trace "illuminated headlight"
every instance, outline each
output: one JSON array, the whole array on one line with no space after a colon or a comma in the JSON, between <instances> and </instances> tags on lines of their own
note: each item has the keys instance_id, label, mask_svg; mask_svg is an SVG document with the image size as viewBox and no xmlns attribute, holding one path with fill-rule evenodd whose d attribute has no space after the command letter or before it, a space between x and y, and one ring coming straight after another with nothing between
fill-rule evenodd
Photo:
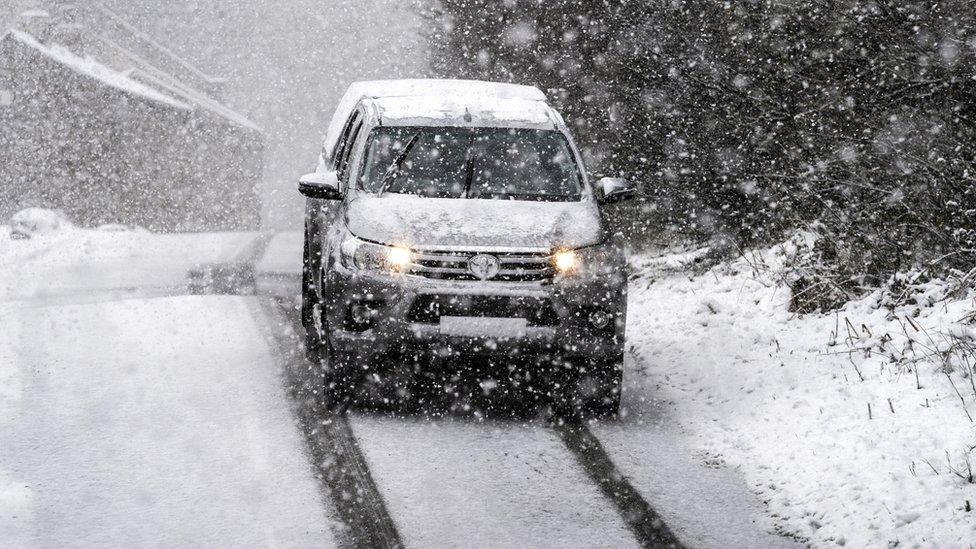
<instances>
[{"instance_id":1,"label":"illuminated headlight","mask_svg":"<svg viewBox=\"0 0 976 549\"><path fill-rule=\"evenodd\" d=\"M347 267L354 267L361 270L386 270L396 272L405 272L412 261L412 253L408 248L400 246L386 246L363 241L351 236L342 243L341 250L343 262Z\"/></svg>"},{"instance_id":2,"label":"illuminated headlight","mask_svg":"<svg viewBox=\"0 0 976 549\"><path fill-rule=\"evenodd\" d=\"M412 255L411 251L405 247L389 247L386 252L386 264L391 270L402 271L406 269L409 265L411 263Z\"/></svg>"},{"instance_id":3,"label":"illuminated headlight","mask_svg":"<svg viewBox=\"0 0 976 549\"><path fill-rule=\"evenodd\" d=\"M573 250L563 250L555 253L552 258L553 265L559 274L567 274L577 270L580 266L580 258L578 253Z\"/></svg>"},{"instance_id":4,"label":"illuminated headlight","mask_svg":"<svg viewBox=\"0 0 976 549\"><path fill-rule=\"evenodd\" d=\"M605 281L614 280L625 280L626 276L625 260L622 250L613 246L602 243L575 249L562 249L555 252L550 257L550 264L558 276L576 279L589 279L598 278Z\"/></svg>"}]
</instances>

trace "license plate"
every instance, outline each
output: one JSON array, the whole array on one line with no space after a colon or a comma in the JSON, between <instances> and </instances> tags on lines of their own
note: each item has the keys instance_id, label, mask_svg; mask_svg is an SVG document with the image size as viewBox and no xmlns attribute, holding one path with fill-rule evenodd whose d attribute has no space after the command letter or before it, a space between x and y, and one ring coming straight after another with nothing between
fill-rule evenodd
<instances>
[{"instance_id":1,"label":"license plate","mask_svg":"<svg viewBox=\"0 0 976 549\"><path fill-rule=\"evenodd\" d=\"M440 334L454 336L502 338L512 338L524 336L526 332L527 322L525 318L472 317L471 317L441 316L439 326Z\"/></svg>"}]
</instances>

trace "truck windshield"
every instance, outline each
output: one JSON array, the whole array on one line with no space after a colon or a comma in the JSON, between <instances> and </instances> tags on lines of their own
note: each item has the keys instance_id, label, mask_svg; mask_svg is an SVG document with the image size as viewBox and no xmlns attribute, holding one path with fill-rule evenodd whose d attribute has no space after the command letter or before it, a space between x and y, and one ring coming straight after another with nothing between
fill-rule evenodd
<instances>
[{"instance_id":1,"label":"truck windshield","mask_svg":"<svg viewBox=\"0 0 976 549\"><path fill-rule=\"evenodd\" d=\"M446 198L475 198L546 201L580 201L582 184L578 168L565 137L559 131L498 128L399 127L379 127L370 135L359 179L361 188L369 192L384 192Z\"/></svg>"}]
</instances>

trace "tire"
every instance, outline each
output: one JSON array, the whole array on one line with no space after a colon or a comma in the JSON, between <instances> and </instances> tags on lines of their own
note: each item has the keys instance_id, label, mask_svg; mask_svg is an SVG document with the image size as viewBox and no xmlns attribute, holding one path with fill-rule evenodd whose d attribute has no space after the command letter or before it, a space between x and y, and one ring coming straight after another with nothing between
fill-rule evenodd
<instances>
[{"instance_id":1,"label":"tire","mask_svg":"<svg viewBox=\"0 0 976 549\"><path fill-rule=\"evenodd\" d=\"M610 358L583 360L579 361L577 372L573 372L575 378L565 383L562 400L557 407L562 415L577 418L590 418L594 417L607 418L615 417L619 414L623 367L623 353Z\"/></svg>"},{"instance_id":2,"label":"tire","mask_svg":"<svg viewBox=\"0 0 976 549\"><path fill-rule=\"evenodd\" d=\"M321 338L316 331L314 315L314 310L317 300L311 280L311 265L307 241L303 248L302 290L301 301L301 321L305 331L305 354L308 361L313 364L319 364L322 359L322 349Z\"/></svg>"},{"instance_id":3,"label":"tire","mask_svg":"<svg viewBox=\"0 0 976 549\"><path fill-rule=\"evenodd\" d=\"M619 388L615 391L607 394L598 399L592 399L587 402L585 406L585 414L591 417L608 418L614 418L618 416L620 405L620 393Z\"/></svg>"},{"instance_id":4,"label":"tire","mask_svg":"<svg viewBox=\"0 0 976 549\"><path fill-rule=\"evenodd\" d=\"M323 373L322 381L326 404L331 409L338 411L345 410L354 402L362 382L362 371L358 366L357 357L353 354L336 351L332 344L329 325L324 311L324 307L315 292L311 276L313 268L307 244L303 250L302 303L302 323L305 329L305 350L307 360L320 368ZM316 318L316 307L318 307L318 322Z\"/></svg>"},{"instance_id":5,"label":"tire","mask_svg":"<svg viewBox=\"0 0 976 549\"><path fill-rule=\"evenodd\" d=\"M364 377L362 369L358 367L358 357L351 353L335 351L326 335L326 347L328 352L324 362L324 370L323 387L327 406L334 411L344 411L355 402L359 394Z\"/></svg>"},{"instance_id":6,"label":"tire","mask_svg":"<svg viewBox=\"0 0 976 549\"><path fill-rule=\"evenodd\" d=\"M332 350L325 359L325 374L323 380L323 389L326 399L327 405L333 409L345 409L351 403L353 392L349 390L347 380L348 376L346 372L346 358L339 356Z\"/></svg>"},{"instance_id":7,"label":"tire","mask_svg":"<svg viewBox=\"0 0 976 549\"><path fill-rule=\"evenodd\" d=\"M302 322L304 329L304 345L306 360L311 363L317 365L321 363L324 357L324 350L321 337L317 331L314 315L314 294L310 291L306 285L303 290L302 301Z\"/></svg>"},{"instance_id":8,"label":"tire","mask_svg":"<svg viewBox=\"0 0 976 549\"><path fill-rule=\"evenodd\" d=\"M597 371L601 375L597 376L599 388L598 392L586 399L585 410L589 416L602 417L606 418L615 417L619 414L622 387L623 383L623 353L610 359L602 361Z\"/></svg>"}]
</instances>

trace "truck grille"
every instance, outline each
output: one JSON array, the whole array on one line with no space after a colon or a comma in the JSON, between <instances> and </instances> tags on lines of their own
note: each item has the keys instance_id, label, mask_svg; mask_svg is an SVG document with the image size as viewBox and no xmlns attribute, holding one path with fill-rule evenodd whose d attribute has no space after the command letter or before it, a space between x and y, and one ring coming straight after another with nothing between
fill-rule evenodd
<instances>
[{"instance_id":1,"label":"truck grille","mask_svg":"<svg viewBox=\"0 0 976 549\"><path fill-rule=\"evenodd\" d=\"M407 270L409 274L437 279L460 280L480 280L468 268L468 261L479 253L475 252L451 251L424 251L413 254L412 261ZM547 253L488 253L499 260L499 273L490 279L496 281L547 281L553 278L554 272L551 262L551 256Z\"/></svg>"},{"instance_id":2,"label":"truck grille","mask_svg":"<svg viewBox=\"0 0 976 549\"><path fill-rule=\"evenodd\" d=\"M430 294L422 294L415 299L408 313L408 321L422 323L438 323L441 316L457 316L525 318L530 326L556 326L559 320L550 300L546 298L519 296L450 295Z\"/></svg>"}]
</instances>

